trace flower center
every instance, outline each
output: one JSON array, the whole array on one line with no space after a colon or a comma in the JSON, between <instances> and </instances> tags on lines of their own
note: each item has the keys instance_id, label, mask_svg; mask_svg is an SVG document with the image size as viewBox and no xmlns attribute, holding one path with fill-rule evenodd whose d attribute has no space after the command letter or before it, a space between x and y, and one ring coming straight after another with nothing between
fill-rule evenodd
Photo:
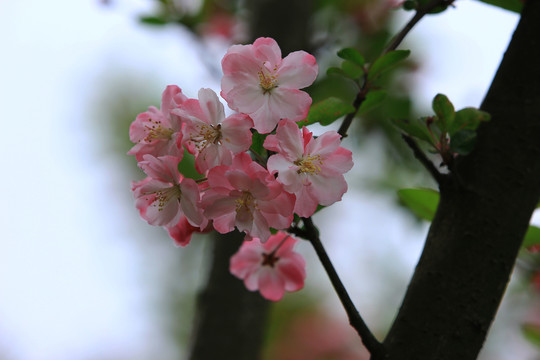
<instances>
[{"instance_id":1,"label":"flower center","mask_svg":"<svg viewBox=\"0 0 540 360\"><path fill-rule=\"evenodd\" d=\"M259 73L258 71L259 82L260 80L260 85L263 91L263 95L264 94L268 93L279 85L277 85L278 76L273 74L273 73L268 73L268 71L265 67L261 67ZM274 73L277 70L277 65L276 65L273 70Z\"/></svg>"},{"instance_id":2,"label":"flower center","mask_svg":"<svg viewBox=\"0 0 540 360\"><path fill-rule=\"evenodd\" d=\"M201 151L209 145L211 144L220 145L222 137L221 128L221 123L215 126L213 125L204 124L200 126L199 133L191 137L190 140L194 142L196 147L198 151Z\"/></svg>"},{"instance_id":3,"label":"flower center","mask_svg":"<svg viewBox=\"0 0 540 360\"><path fill-rule=\"evenodd\" d=\"M274 267L275 263L279 260L279 257L275 256L275 250L274 252L267 254L268 253L263 253L262 256L263 257L262 266L267 266Z\"/></svg>"},{"instance_id":4,"label":"flower center","mask_svg":"<svg viewBox=\"0 0 540 360\"><path fill-rule=\"evenodd\" d=\"M241 196L235 200L236 207L236 211L237 215L243 218L248 218L253 219L252 211L257 209L257 205L254 198L250 192L244 191Z\"/></svg>"},{"instance_id":5,"label":"flower center","mask_svg":"<svg viewBox=\"0 0 540 360\"><path fill-rule=\"evenodd\" d=\"M173 185L173 186L159 190L155 191L156 192L150 193L155 195L155 199L152 205L158 207L158 211L162 211L167 204L170 200L175 199L179 200L181 197L181 191L179 185Z\"/></svg>"},{"instance_id":6,"label":"flower center","mask_svg":"<svg viewBox=\"0 0 540 360\"><path fill-rule=\"evenodd\" d=\"M294 164L300 168L296 169L298 174L306 173L310 175L318 175L321 171L321 166L323 162L320 155L309 155L306 157L304 157L295 161Z\"/></svg>"},{"instance_id":7,"label":"flower center","mask_svg":"<svg viewBox=\"0 0 540 360\"><path fill-rule=\"evenodd\" d=\"M150 143L155 139L170 139L175 130L163 127L161 121L157 120L149 119L148 123L145 127L147 131L147 135L144 139L145 142Z\"/></svg>"}]
</instances>

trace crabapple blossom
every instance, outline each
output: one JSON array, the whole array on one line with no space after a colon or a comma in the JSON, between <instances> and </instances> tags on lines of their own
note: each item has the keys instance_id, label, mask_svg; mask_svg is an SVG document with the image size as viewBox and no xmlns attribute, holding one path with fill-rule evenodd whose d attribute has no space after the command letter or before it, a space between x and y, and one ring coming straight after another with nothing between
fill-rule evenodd
<instances>
[{"instance_id":1,"label":"crabapple blossom","mask_svg":"<svg viewBox=\"0 0 540 360\"><path fill-rule=\"evenodd\" d=\"M195 167L199 173L204 173L211 168L218 165L230 165L232 161L232 155L246 150L250 147L252 134L250 129L253 125L252 121L247 115L237 113L225 118L224 108L213 89L199 89L198 96L199 100L193 99L186 100L181 108L172 112L177 115L185 122L183 130L183 141L188 151L196 155Z\"/></svg>"},{"instance_id":2,"label":"crabapple blossom","mask_svg":"<svg viewBox=\"0 0 540 360\"><path fill-rule=\"evenodd\" d=\"M290 120L283 120L278 126L275 135L269 135L264 142L264 147L277 153L269 158L267 164L268 170L273 174L278 173L277 180L283 184L285 191L295 194L296 200L294 212L303 217L309 217L314 213L318 204L327 206L339 201L347 190L347 185L343 175L353 167L352 152L340 146L340 135L334 131L329 131L316 138L306 127L299 129L296 123Z\"/></svg>"},{"instance_id":3,"label":"crabapple blossom","mask_svg":"<svg viewBox=\"0 0 540 360\"><path fill-rule=\"evenodd\" d=\"M178 223L174 226L165 228L170 236L174 241L177 246L183 247L189 244L193 233L206 233L212 230L212 226L208 222L206 219L200 227L191 225L186 216L182 215ZM208 225L204 225L205 222Z\"/></svg>"},{"instance_id":4,"label":"crabapple blossom","mask_svg":"<svg viewBox=\"0 0 540 360\"><path fill-rule=\"evenodd\" d=\"M307 93L299 90L312 84L317 77L318 66L314 57L306 52L302 51L292 52L283 59L280 48L273 38L259 38L251 45L234 45L230 47L222 60L223 76L221 84L221 95L227 102L231 109L247 114L253 119L255 129L261 133L270 133L282 117L297 121L304 119L307 115L312 99Z\"/></svg>"},{"instance_id":5,"label":"crabapple blossom","mask_svg":"<svg viewBox=\"0 0 540 360\"><path fill-rule=\"evenodd\" d=\"M231 167L223 165L212 168L207 175L209 187L204 193L202 204L205 216L209 219L213 219L213 226L219 233L228 233L236 228L246 233L246 240L256 237L265 242L271 235L270 228L281 229L288 227L291 223L293 218L294 196L283 191L282 185L264 168L252 160L247 153L240 153L234 156Z\"/></svg>"},{"instance_id":6,"label":"crabapple blossom","mask_svg":"<svg viewBox=\"0 0 540 360\"><path fill-rule=\"evenodd\" d=\"M167 155L174 156L180 159L182 158L183 152L181 145L182 136L181 131L181 124L179 118L171 113L172 110L178 107L188 99L177 85L168 85L162 95L162 100L160 110L151 105L147 111L138 115L131 125L129 132L130 139L135 145L129 150L128 154L136 156L137 161L142 161L144 154L150 154L156 157Z\"/></svg>"},{"instance_id":7,"label":"crabapple blossom","mask_svg":"<svg viewBox=\"0 0 540 360\"><path fill-rule=\"evenodd\" d=\"M303 288L306 275L304 258L293 249L298 240L284 232L279 232L273 235L264 243L255 237L252 241L245 241L237 252L230 258L230 272L237 277L244 280L245 285L248 290L253 291L259 290L262 296L268 300L277 301L283 297L285 291L291 292L299 290Z\"/></svg>"},{"instance_id":8,"label":"crabapple blossom","mask_svg":"<svg viewBox=\"0 0 540 360\"><path fill-rule=\"evenodd\" d=\"M140 213L141 217L151 225L169 227L177 225L183 214L192 226L206 226L205 219L199 206L200 202L200 195L199 188L193 179L185 178L178 172L179 159L173 156L165 156L157 158L147 153L138 164L149 177L133 183L132 190L136 199L136 206Z\"/></svg>"}]
</instances>

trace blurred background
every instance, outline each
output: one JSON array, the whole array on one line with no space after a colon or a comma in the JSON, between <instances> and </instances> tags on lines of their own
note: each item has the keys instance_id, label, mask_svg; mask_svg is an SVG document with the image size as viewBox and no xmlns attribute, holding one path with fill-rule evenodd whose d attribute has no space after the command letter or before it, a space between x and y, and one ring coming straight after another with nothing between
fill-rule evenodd
<instances>
[{"instance_id":1,"label":"blurred background","mask_svg":"<svg viewBox=\"0 0 540 360\"><path fill-rule=\"evenodd\" d=\"M220 60L229 45L249 41L250 18L256 10L241 2L182 0L60 0L27 2L0 1L0 108L4 112L0 148L4 158L0 186L4 191L0 216L0 360L75 360L180 359L185 352L191 326L195 296L206 278L209 238L197 234L187 248L176 248L163 229L146 225L134 207L129 183L143 177L133 158L125 155L131 146L127 130L132 119L150 105L158 106L164 86L176 83L188 97L195 97L200 87L220 88ZM387 104L359 120L343 144L355 153L355 167L347 176L350 190L341 201L314 217L330 255L363 316L381 339L392 320L420 253L428 226L397 204L396 188L433 185L392 132L387 120L392 117L429 115L432 96L444 92L458 109L468 106L479 106L518 21L517 14L471 0L461 0L444 13L424 18L400 47L412 49L411 59L387 80L390 93ZM264 359L358 359L365 355L308 243L299 245L308 262L308 278L304 291L288 295L273 307ZM320 1L314 1L308 18L305 50L313 51L322 72L310 91L315 101L333 92L348 100L355 90L346 80L324 75L327 67L340 63L335 54L340 47L355 46L371 60L412 14L396 7L393 1ZM493 360L538 358L538 351L520 333L521 324L540 320L535 271L521 260L481 358Z\"/></svg>"}]
</instances>

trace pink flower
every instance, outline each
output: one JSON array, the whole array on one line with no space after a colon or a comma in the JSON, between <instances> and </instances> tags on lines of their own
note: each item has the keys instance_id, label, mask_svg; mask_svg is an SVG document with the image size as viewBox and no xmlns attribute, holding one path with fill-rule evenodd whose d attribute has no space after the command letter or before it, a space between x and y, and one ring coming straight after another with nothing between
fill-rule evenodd
<instances>
[{"instance_id":1,"label":"pink flower","mask_svg":"<svg viewBox=\"0 0 540 360\"><path fill-rule=\"evenodd\" d=\"M353 165L351 152L340 146L340 135L334 131L329 131L314 139L311 132L307 128L299 129L295 122L288 120L284 120L279 124L275 135L269 135L264 142L264 148L278 153L268 159L267 168L273 174L278 173L278 181L282 183L286 191L295 194L296 200L294 212L303 217L309 217L314 213L318 204L326 206L340 200L348 188L343 174L351 169Z\"/></svg>"},{"instance_id":2,"label":"pink flower","mask_svg":"<svg viewBox=\"0 0 540 360\"><path fill-rule=\"evenodd\" d=\"M194 180L187 178L183 178L178 171L178 158L171 156L165 156L157 158L148 154L143 156L143 161L139 162L139 165L148 176L141 181L133 183L132 190L136 199L136 206L139 211L141 216L151 225L169 227L175 226L180 220L184 214L188 221L194 226L201 226L206 221L199 206L200 202L200 196L199 189Z\"/></svg>"},{"instance_id":3,"label":"pink flower","mask_svg":"<svg viewBox=\"0 0 540 360\"><path fill-rule=\"evenodd\" d=\"M127 153L136 156L137 161L142 161L144 154L150 154L156 157L167 155L175 156L181 160L183 153L181 146L182 137L180 120L170 112L188 99L181 91L180 87L173 85L168 85L162 95L162 101L160 110L151 105L147 111L138 115L131 125L129 130L130 140L136 145Z\"/></svg>"},{"instance_id":4,"label":"pink flower","mask_svg":"<svg viewBox=\"0 0 540 360\"><path fill-rule=\"evenodd\" d=\"M204 173L211 168L218 165L230 165L232 161L232 155L247 150L251 145L252 134L250 129L253 125L252 120L246 115L237 113L225 118L224 108L214 91L210 89L200 89L198 94L199 100L189 98L181 108L172 112L181 117L186 123L183 129L184 143L187 149L196 156L196 168L200 173Z\"/></svg>"},{"instance_id":5,"label":"pink flower","mask_svg":"<svg viewBox=\"0 0 540 360\"><path fill-rule=\"evenodd\" d=\"M211 169L208 174L209 189L205 191L202 202L205 216L209 219L213 219L214 228L221 233L228 233L236 228L246 233L246 240L256 236L265 242L271 235L269 228L282 229L290 226L293 218L294 196L283 191L282 185L261 166L253 161L247 153L241 153L235 156L231 166L218 166Z\"/></svg>"},{"instance_id":6,"label":"pink flower","mask_svg":"<svg viewBox=\"0 0 540 360\"><path fill-rule=\"evenodd\" d=\"M276 41L270 38L259 38L251 45L237 45L231 46L222 60L223 76L221 84L221 96L227 101L230 108L249 115L254 120L254 128L261 133L270 133L282 117L297 121L304 119L307 115L312 100L308 94L299 90L312 84L317 76L318 68L315 58L311 55L303 51L296 51L291 53L282 60L281 51Z\"/></svg>"},{"instance_id":7,"label":"pink flower","mask_svg":"<svg viewBox=\"0 0 540 360\"><path fill-rule=\"evenodd\" d=\"M208 226L201 225L200 227L191 225L186 216L181 216L179 222L174 226L165 228L169 235L174 241L176 245L184 247L190 243L192 234L195 233L206 233L211 231L212 227L207 220L205 222Z\"/></svg>"},{"instance_id":8,"label":"pink flower","mask_svg":"<svg viewBox=\"0 0 540 360\"><path fill-rule=\"evenodd\" d=\"M275 235L272 235L267 241L263 243L256 238L251 241L245 241L240 248L237 253L232 256L230 262L230 272L237 277L244 280L246 288L251 291L259 290L262 296L268 300L277 301L281 299L285 291L293 292L303 288L306 275L305 266L305 261L301 255L293 250L294 247L298 240L284 232L279 232Z\"/></svg>"}]
</instances>

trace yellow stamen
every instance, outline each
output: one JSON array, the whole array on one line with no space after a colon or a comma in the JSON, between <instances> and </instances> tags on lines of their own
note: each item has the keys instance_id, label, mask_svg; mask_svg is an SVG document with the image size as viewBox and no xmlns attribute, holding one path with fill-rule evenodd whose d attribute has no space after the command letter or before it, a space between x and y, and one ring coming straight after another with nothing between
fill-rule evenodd
<instances>
[{"instance_id":1,"label":"yellow stamen","mask_svg":"<svg viewBox=\"0 0 540 360\"><path fill-rule=\"evenodd\" d=\"M155 139L170 139L175 130L163 127L161 121L157 120L149 119L149 125L144 125L147 131L147 135L144 139L145 142L150 143Z\"/></svg>"},{"instance_id":2,"label":"yellow stamen","mask_svg":"<svg viewBox=\"0 0 540 360\"><path fill-rule=\"evenodd\" d=\"M194 142L196 147L198 151L201 151L209 145L212 144L220 145L222 137L221 128L221 123L214 127L213 125L204 124L200 126L199 133L191 137L190 140Z\"/></svg>"},{"instance_id":3,"label":"yellow stamen","mask_svg":"<svg viewBox=\"0 0 540 360\"><path fill-rule=\"evenodd\" d=\"M180 200L181 196L181 191L179 185L173 185L173 186L150 193L146 195L154 194L156 196L152 206L158 206L158 211L162 211L167 204L170 200L175 199Z\"/></svg>"},{"instance_id":4,"label":"yellow stamen","mask_svg":"<svg viewBox=\"0 0 540 360\"><path fill-rule=\"evenodd\" d=\"M298 166L297 173L299 174L306 173L310 175L317 175L321 170L321 166L323 162L320 155L309 155L306 157L302 158L295 161L294 164Z\"/></svg>"},{"instance_id":5,"label":"yellow stamen","mask_svg":"<svg viewBox=\"0 0 540 360\"><path fill-rule=\"evenodd\" d=\"M269 92L278 86L277 84L278 76L274 74L277 69L277 65L276 65L273 72L271 73L266 73L269 71L262 68L264 67L261 67L259 72L258 73L261 88L263 89L263 93L265 94Z\"/></svg>"}]
</instances>

